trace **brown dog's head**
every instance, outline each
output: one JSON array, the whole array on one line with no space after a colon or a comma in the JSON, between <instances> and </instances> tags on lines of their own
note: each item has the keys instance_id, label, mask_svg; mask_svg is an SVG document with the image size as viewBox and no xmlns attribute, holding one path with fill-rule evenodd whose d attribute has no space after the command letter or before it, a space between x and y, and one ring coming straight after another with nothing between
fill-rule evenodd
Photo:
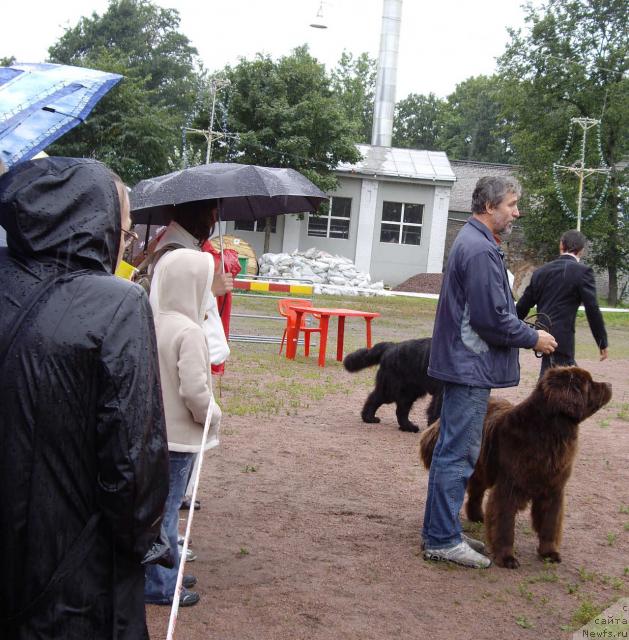
<instances>
[{"instance_id":1,"label":"brown dog's head","mask_svg":"<svg viewBox=\"0 0 629 640\"><path fill-rule=\"evenodd\" d=\"M609 401L612 395L611 384L593 381L589 372L581 368L574 366L572 367L559 367L548 369L542 378L538 383L537 388L543 395L550 410L556 413L562 413L579 422L591 416Z\"/></svg>"}]
</instances>

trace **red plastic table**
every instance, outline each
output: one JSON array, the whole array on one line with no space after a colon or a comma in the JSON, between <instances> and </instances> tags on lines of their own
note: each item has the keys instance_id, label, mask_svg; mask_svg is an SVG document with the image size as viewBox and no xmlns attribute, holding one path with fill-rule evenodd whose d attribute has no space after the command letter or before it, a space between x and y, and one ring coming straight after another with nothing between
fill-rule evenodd
<instances>
[{"instance_id":1,"label":"red plastic table","mask_svg":"<svg viewBox=\"0 0 629 640\"><path fill-rule=\"evenodd\" d=\"M365 319L366 325L366 340L368 349L372 347L371 326L372 319L381 316L376 312L368 312L352 309L345 309L298 306L291 305L290 310L295 312L296 318L287 329L287 340L286 357L293 360L296 354L298 337L303 315L308 314L320 316L321 331L318 362L319 366L324 367L326 352L329 321L332 316L338 317L337 345L336 360L343 361L344 326L346 317L361 317Z\"/></svg>"}]
</instances>

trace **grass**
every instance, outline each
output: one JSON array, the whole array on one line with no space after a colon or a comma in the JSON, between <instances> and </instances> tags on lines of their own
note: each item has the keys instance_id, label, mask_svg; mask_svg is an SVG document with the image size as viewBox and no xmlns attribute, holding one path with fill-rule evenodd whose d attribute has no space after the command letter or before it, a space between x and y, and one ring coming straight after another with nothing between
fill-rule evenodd
<instances>
[{"instance_id":1,"label":"grass","mask_svg":"<svg viewBox=\"0 0 629 640\"><path fill-rule=\"evenodd\" d=\"M326 365L323 369L316 366L316 357L318 353L318 336L314 336L310 359L303 356L303 346L299 345L296 361L290 361L278 355L280 339L284 328L283 319L279 320L232 316L231 334L274 336L278 344L242 342L231 341L232 356L221 384L220 404L226 414L236 416L254 416L293 415L303 408L315 406L318 401L330 395L346 395L359 388L368 389L373 381L374 369L349 375L335 359L336 321L332 320L329 333ZM320 306L354 308L382 313L372 324L374 343L385 340L395 341L430 336L433 328L436 301L431 299L385 296L369 297L344 297L323 295L314 297L313 303ZM610 343L614 345L609 358L629 357L629 314L606 314ZM234 296L233 314L278 316L277 298L270 295L255 297L246 294ZM344 354L364 346L365 338L365 326L363 320L349 319L345 325ZM584 317L577 320L577 358L597 358L597 350ZM629 419L629 403L623 403L619 413ZM607 426L605 419L599 426Z\"/></svg>"},{"instance_id":2,"label":"grass","mask_svg":"<svg viewBox=\"0 0 629 640\"><path fill-rule=\"evenodd\" d=\"M582 567L578 569L579 577L582 582L589 582L593 581L595 577L595 573L593 572L587 571L585 567Z\"/></svg>"},{"instance_id":3,"label":"grass","mask_svg":"<svg viewBox=\"0 0 629 640\"><path fill-rule=\"evenodd\" d=\"M579 606L572 615L572 621L576 628L578 628L585 625L603 610L602 606L595 604L592 600L586 599L581 602Z\"/></svg>"},{"instance_id":4,"label":"grass","mask_svg":"<svg viewBox=\"0 0 629 640\"><path fill-rule=\"evenodd\" d=\"M519 616L515 618L515 623L519 626L525 629L533 628L533 624L524 616Z\"/></svg>"},{"instance_id":5,"label":"grass","mask_svg":"<svg viewBox=\"0 0 629 640\"><path fill-rule=\"evenodd\" d=\"M532 584L533 583L543 582L550 583L554 583L559 581L559 577L556 572L554 568L548 568L528 578L528 582Z\"/></svg>"}]
</instances>

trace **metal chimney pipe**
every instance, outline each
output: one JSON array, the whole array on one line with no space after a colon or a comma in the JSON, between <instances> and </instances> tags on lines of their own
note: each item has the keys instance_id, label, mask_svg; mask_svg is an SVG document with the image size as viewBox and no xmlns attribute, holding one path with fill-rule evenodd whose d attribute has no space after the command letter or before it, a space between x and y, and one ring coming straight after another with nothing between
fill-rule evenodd
<instances>
[{"instance_id":1,"label":"metal chimney pipe","mask_svg":"<svg viewBox=\"0 0 629 640\"><path fill-rule=\"evenodd\" d=\"M391 146L394 113L400 26L401 24L402 0L383 0L383 14L374 106L374 112L371 144L375 146Z\"/></svg>"}]
</instances>

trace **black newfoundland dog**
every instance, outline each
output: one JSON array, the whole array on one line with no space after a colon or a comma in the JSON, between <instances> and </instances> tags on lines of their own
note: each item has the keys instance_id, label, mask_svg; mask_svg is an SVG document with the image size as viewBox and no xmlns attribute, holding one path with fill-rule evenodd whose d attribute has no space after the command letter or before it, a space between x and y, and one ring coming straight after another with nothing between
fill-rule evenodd
<instances>
[{"instance_id":1,"label":"black newfoundland dog","mask_svg":"<svg viewBox=\"0 0 629 640\"><path fill-rule=\"evenodd\" d=\"M427 373L432 338L424 338L404 341L399 343L387 342L379 342L370 349L362 348L347 355L344 360L344 366L348 372L354 372L379 364L375 388L368 397L361 412L362 420L367 423L379 423L380 419L375 415L381 404L396 403L396 414L399 426L402 431L419 432L419 427L408 419L414 401L428 394L433 395L426 412L428 426L440 417L442 398L442 382L430 377Z\"/></svg>"}]
</instances>

